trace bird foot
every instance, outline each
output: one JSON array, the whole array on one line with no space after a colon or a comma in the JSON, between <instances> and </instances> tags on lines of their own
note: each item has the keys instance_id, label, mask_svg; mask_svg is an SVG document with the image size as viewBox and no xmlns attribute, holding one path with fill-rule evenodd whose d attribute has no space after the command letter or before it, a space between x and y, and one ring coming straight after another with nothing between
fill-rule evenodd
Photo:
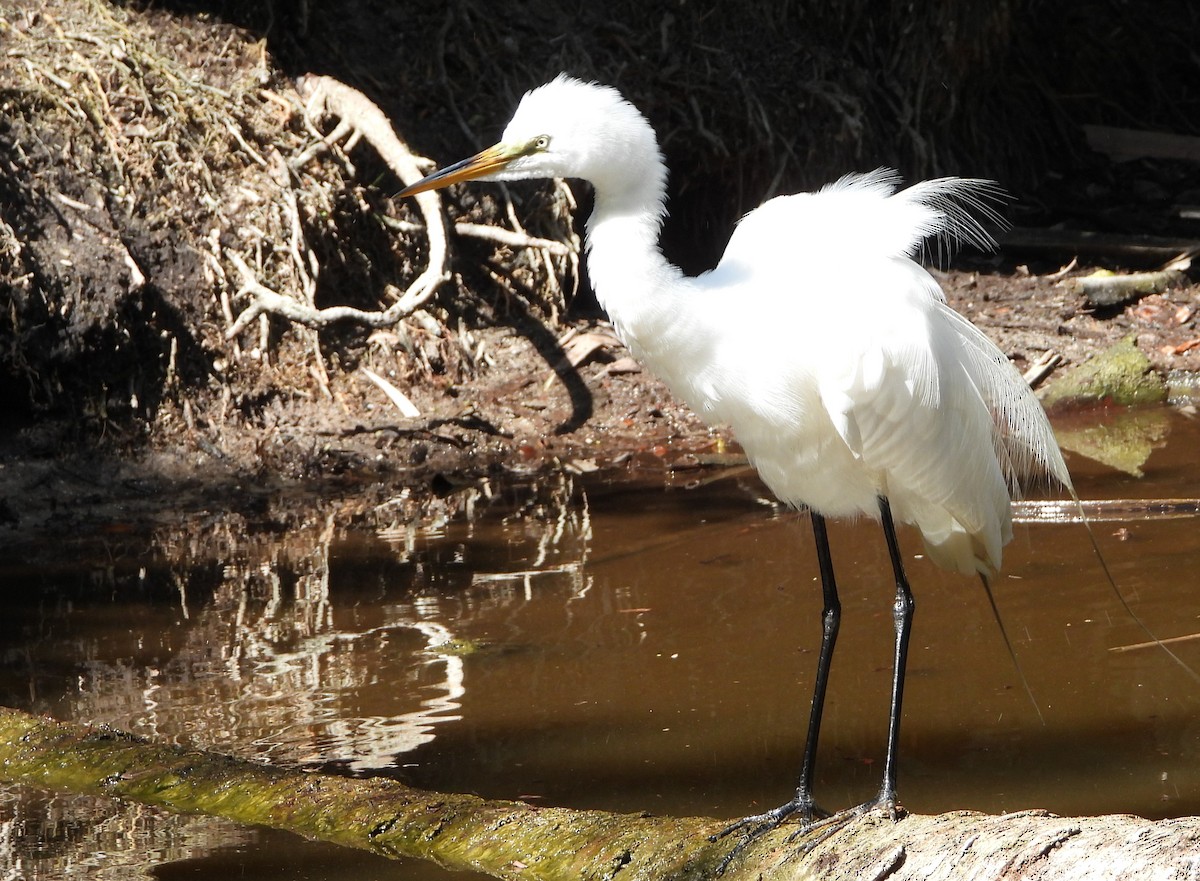
<instances>
[{"instance_id":1,"label":"bird foot","mask_svg":"<svg viewBox=\"0 0 1200 881\"><path fill-rule=\"evenodd\" d=\"M894 792L881 792L878 796L857 806L831 814L815 805L810 798L797 797L773 810L743 818L709 837L709 841L715 842L732 833L742 831L742 838L722 859L715 874L722 875L734 859L749 844L764 834L779 827L792 816L799 815L801 819L799 826L784 842L788 845L801 835L821 833L805 843L803 851L808 852L850 823L875 812L880 812L894 822L907 813L898 803Z\"/></svg>"},{"instance_id":2,"label":"bird foot","mask_svg":"<svg viewBox=\"0 0 1200 881\"><path fill-rule=\"evenodd\" d=\"M830 819L835 819L848 814L850 819L861 817L874 812L880 812L893 822L906 815L905 809L899 805L895 792L891 790L885 789L874 798L859 805L836 814Z\"/></svg>"},{"instance_id":3,"label":"bird foot","mask_svg":"<svg viewBox=\"0 0 1200 881\"><path fill-rule=\"evenodd\" d=\"M811 850L824 841L835 832L843 828L850 823L874 813L880 813L893 823L908 813L898 803L894 794L882 793L876 797L856 806L838 812L811 823L805 828L796 832L786 840L788 844L802 832L810 833L820 830L821 834L806 842L805 850Z\"/></svg>"},{"instance_id":4,"label":"bird foot","mask_svg":"<svg viewBox=\"0 0 1200 881\"><path fill-rule=\"evenodd\" d=\"M745 817L731 824L719 832L709 836L709 842L716 842L735 832L742 832L742 838L722 859L717 868L717 875L722 875L735 857L749 844L762 835L780 826L791 817L796 816L800 817L800 827L792 837L805 831L815 824L830 816L828 812L818 807L809 796L797 794L793 799L778 807L766 812Z\"/></svg>"}]
</instances>

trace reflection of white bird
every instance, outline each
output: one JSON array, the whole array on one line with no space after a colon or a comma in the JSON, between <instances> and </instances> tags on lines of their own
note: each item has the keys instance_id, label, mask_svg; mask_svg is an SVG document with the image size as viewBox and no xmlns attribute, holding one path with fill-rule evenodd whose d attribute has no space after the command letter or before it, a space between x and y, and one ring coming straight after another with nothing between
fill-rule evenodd
<instances>
[{"instance_id":1,"label":"reflection of white bird","mask_svg":"<svg viewBox=\"0 0 1200 881\"><path fill-rule=\"evenodd\" d=\"M947 569L986 576L1000 566L1002 546L1011 538L1010 494L1022 478L1049 476L1069 487L1068 473L1044 413L1025 381L996 346L948 306L935 280L911 258L928 236L989 246L992 242L970 211L992 219L997 190L987 181L943 177L897 191L898 177L888 169L845 177L817 192L773 198L741 220L715 270L691 279L665 260L657 245L664 209L666 171L654 132L642 115L613 89L562 76L524 96L500 143L404 189L403 196L470 179L583 178L595 187L595 208L587 223L588 268L597 296L630 349L708 421L729 425L767 486L784 502L811 510L824 593L823 636L803 764L795 799L737 826L772 828L792 813L813 820L812 775L828 671L841 614L823 518L865 515L881 521L895 575L895 661L887 752L879 796L852 812L878 807L896 813L896 746L913 601L902 566L892 519L915 525L932 559Z\"/></svg>"}]
</instances>

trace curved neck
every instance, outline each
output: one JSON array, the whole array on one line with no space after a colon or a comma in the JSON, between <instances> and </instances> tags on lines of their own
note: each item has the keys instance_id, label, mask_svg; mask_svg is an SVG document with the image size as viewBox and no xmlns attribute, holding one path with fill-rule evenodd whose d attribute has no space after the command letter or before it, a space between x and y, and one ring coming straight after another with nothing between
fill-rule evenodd
<instances>
[{"instance_id":1,"label":"curved neck","mask_svg":"<svg viewBox=\"0 0 1200 881\"><path fill-rule=\"evenodd\" d=\"M659 157L656 164L648 164L646 173L637 177L595 182L595 207L586 224L586 240L588 272L599 303L606 311L620 335L637 356L653 360L654 340L670 330L670 318L676 314L677 298L687 286L687 281L680 270L665 259L659 247L658 241L665 210L665 170Z\"/></svg>"}]
</instances>

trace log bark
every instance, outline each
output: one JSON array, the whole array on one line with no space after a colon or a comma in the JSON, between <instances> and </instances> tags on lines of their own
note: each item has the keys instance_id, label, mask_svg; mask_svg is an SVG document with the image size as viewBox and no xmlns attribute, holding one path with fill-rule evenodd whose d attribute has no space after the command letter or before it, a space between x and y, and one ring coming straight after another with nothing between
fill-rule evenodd
<instances>
[{"instance_id":1,"label":"log bark","mask_svg":"<svg viewBox=\"0 0 1200 881\"><path fill-rule=\"evenodd\" d=\"M657 881L711 877L738 838L708 839L725 824L709 818L673 818L532 806L524 803L416 790L390 780L357 780L266 766L195 749L157 744L110 728L70 724L0 707L0 779L42 788L103 795L178 811L200 813L291 831L309 838L368 850L383 856L428 859L448 868L476 870L501 878L521 877L560 881ZM874 813L840 826L812 830L790 839L795 826L764 834L742 850L726 869L725 878L795 881L810 879L993 879L1143 881L1147 879L1192 879L1200 876L1200 817L1153 822L1130 816L1063 818L1039 810L996 816L962 811L935 816L907 815L896 821Z\"/></svg>"}]
</instances>

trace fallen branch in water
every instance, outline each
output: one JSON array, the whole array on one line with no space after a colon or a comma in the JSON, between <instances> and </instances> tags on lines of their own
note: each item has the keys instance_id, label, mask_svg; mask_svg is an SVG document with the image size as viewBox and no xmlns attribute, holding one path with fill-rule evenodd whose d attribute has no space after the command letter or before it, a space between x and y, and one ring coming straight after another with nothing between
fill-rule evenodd
<instances>
[{"instance_id":1,"label":"fallen branch in water","mask_svg":"<svg viewBox=\"0 0 1200 881\"><path fill-rule=\"evenodd\" d=\"M287 830L311 838L366 850L388 857L418 857L449 868L480 871L502 878L524 877L544 881L610 881L619 874L628 881L682 881L710 877L737 840L736 834L714 842L708 838L725 824L708 818L671 818L531 806L524 803L415 790L391 780L351 779L277 768L183 747L155 744L116 730L69 724L0 707L0 779L37 787L100 795ZM1039 810L998 816L958 811L938 816L908 815L895 822L875 813L839 827L792 836L795 826L766 833L745 848L725 873L730 881L798 881L821 878L1024 879L1075 881L1194 877L1200 848L1200 817L1153 822L1128 816L1063 819Z\"/></svg>"}]
</instances>

